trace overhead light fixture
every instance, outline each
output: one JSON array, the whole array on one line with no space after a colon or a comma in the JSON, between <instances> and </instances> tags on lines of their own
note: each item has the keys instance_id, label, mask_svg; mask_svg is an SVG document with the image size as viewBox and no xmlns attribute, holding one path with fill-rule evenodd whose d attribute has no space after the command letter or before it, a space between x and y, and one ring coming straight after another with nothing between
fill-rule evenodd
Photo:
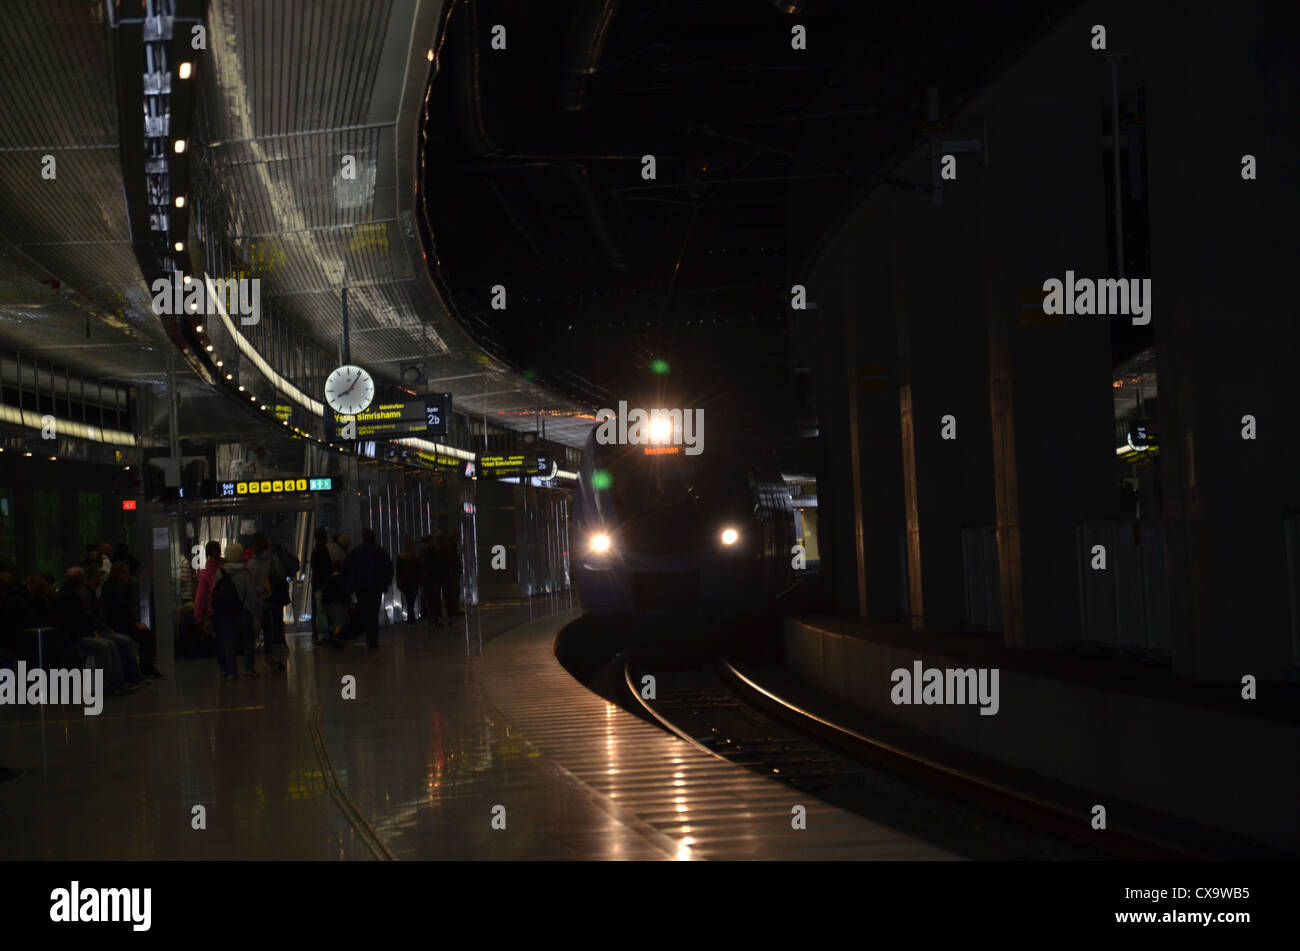
<instances>
[{"instance_id":1,"label":"overhead light fixture","mask_svg":"<svg viewBox=\"0 0 1300 951\"><path fill-rule=\"evenodd\" d=\"M427 53L427 61L433 61L434 57L434 53L432 49L429 49Z\"/></svg>"},{"instance_id":2,"label":"overhead light fixture","mask_svg":"<svg viewBox=\"0 0 1300 951\"><path fill-rule=\"evenodd\" d=\"M225 377L228 380L233 380L233 375L229 373L227 373Z\"/></svg>"},{"instance_id":3,"label":"overhead light fixture","mask_svg":"<svg viewBox=\"0 0 1300 951\"><path fill-rule=\"evenodd\" d=\"M182 252L184 249L184 245L182 241L177 241L174 245L174 250L177 252Z\"/></svg>"},{"instance_id":4,"label":"overhead light fixture","mask_svg":"<svg viewBox=\"0 0 1300 951\"><path fill-rule=\"evenodd\" d=\"M185 152L186 146L186 140L182 139L179 139L174 142L174 152L177 154L181 154Z\"/></svg>"},{"instance_id":5,"label":"overhead light fixture","mask_svg":"<svg viewBox=\"0 0 1300 951\"><path fill-rule=\"evenodd\" d=\"M216 361L216 365L219 369L220 368L224 365L222 360L218 360Z\"/></svg>"},{"instance_id":6,"label":"overhead light fixture","mask_svg":"<svg viewBox=\"0 0 1300 951\"><path fill-rule=\"evenodd\" d=\"M195 331L198 333L203 333L204 329L204 325L201 323L195 325Z\"/></svg>"},{"instance_id":7,"label":"overhead light fixture","mask_svg":"<svg viewBox=\"0 0 1300 951\"><path fill-rule=\"evenodd\" d=\"M187 61L179 64L178 73L180 80L189 79L192 73L192 63Z\"/></svg>"},{"instance_id":8,"label":"overhead light fixture","mask_svg":"<svg viewBox=\"0 0 1300 951\"><path fill-rule=\"evenodd\" d=\"M242 385L238 385L238 391L243 392L246 388Z\"/></svg>"},{"instance_id":9,"label":"overhead light fixture","mask_svg":"<svg viewBox=\"0 0 1300 951\"><path fill-rule=\"evenodd\" d=\"M184 195L175 197L175 207L180 208L184 208L186 200Z\"/></svg>"}]
</instances>

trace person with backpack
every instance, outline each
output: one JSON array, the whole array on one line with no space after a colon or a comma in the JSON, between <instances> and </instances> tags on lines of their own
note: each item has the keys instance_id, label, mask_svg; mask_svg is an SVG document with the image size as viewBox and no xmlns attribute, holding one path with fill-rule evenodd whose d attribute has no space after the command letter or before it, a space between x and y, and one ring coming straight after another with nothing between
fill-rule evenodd
<instances>
[{"instance_id":1,"label":"person with backpack","mask_svg":"<svg viewBox=\"0 0 1300 951\"><path fill-rule=\"evenodd\" d=\"M250 606L260 606L260 598L254 600L247 566L244 562L244 547L237 543L227 545L223 564L217 570L211 596L211 608L218 641L218 659L226 682L239 679L237 668L237 651L242 642L245 655L246 676L256 677L253 621Z\"/></svg>"}]
</instances>

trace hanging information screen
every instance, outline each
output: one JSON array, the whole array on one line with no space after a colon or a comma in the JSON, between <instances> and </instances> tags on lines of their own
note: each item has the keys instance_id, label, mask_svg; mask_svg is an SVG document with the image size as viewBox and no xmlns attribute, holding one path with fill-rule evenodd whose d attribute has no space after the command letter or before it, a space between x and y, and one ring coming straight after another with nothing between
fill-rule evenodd
<instances>
[{"instance_id":1,"label":"hanging information screen","mask_svg":"<svg viewBox=\"0 0 1300 951\"><path fill-rule=\"evenodd\" d=\"M531 452L527 453L499 454L495 455L480 454L477 461L478 475L486 478L498 477L539 476L545 478L550 477L552 468L548 453Z\"/></svg>"},{"instance_id":2,"label":"hanging information screen","mask_svg":"<svg viewBox=\"0 0 1300 951\"><path fill-rule=\"evenodd\" d=\"M374 403L366 410L350 418L355 420L355 433L344 434L349 417L330 411L326 415L332 425L334 438L345 438L361 440L396 437L445 436L448 432L448 422L451 405L451 394L429 394L424 396L397 401Z\"/></svg>"}]
</instances>

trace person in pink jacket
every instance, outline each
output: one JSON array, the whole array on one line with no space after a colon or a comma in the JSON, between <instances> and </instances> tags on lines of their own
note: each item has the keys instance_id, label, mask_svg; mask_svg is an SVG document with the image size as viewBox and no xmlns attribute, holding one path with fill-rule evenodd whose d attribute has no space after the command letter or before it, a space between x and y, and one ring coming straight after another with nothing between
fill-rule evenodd
<instances>
[{"instance_id":1,"label":"person in pink jacket","mask_svg":"<svg viewBox=\"0 0 1300 951\"><path fill-rule=\"evenodd\" d=\"M213 540L205 545L205 564L199 575L194 602L194 614L196 623L202 628L206 628L212 616L211 597L216 577L222 565L222 551L220 542Z\"/></svg>"}]
</instances>

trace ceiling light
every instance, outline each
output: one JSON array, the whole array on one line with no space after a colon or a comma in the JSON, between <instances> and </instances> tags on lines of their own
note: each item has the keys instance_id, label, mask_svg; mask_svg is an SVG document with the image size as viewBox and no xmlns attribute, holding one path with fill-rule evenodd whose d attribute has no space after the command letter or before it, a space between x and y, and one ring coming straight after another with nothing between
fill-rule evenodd
<instances>
[{"instance_id":1,"label":"ceiling light","mask_svg":"<svg viewBox=\"0 0 1300 951\"><path fill-rule=\"evenodd\" d=\"M195 325L195 331L198 333L203 333L204 329L204 325L201 323Z\"/></svg>"},{"instance_id":2,"label":"ceiling light","mask_svg":"<svg viewBox=\"0 0 1300 951\"><path fill-rule=\"evenodd\" d=\"M208 352L213 352L214 350L214 346L210 344L209 344L204 348Z\"/></svg>"},{"instance_id":3,"label":"ceiling light","mask_svg":"<svg viewBox=\"0 0 1300 951\"><path fill-rule=\"evenodd\" d=\"M184 249L184 245L182 241L177 241L174 245L174 250L177 252L182 252Z\"/></svg>"},{"instance_id":4,"label":"ceiling light","mask_svg":"<svg viewBox=\"0 0 1300 951\"><path fill-rule=\"evenodd\" d=\"M183 208L185 205L185 196L177 196L175 200L175 207L179 208Z\"/></svg>"},{"instance_id":5,"label":"ceiling light","mask_svg":"<svg viewBox=\"0 0 1300 951\"><path fill-rule=\"evenodd\" d=\"M225 377L228 380L233 380L233 375L228 373L227 373Z\"/></svg>"},{"instance_id":6,"label":"ceiling light","mask_svg":"<svg viewBox=\"0 0 1300 951\"><path fill-rule=\"evenodd\" d=\"M177 139L174 144L174 151L178 154L184 153L186 148L186 140L182 139Z\"/></svg>"},{"instance_id":7,"label":"ceiling light","mask_svg":"<svg viewBox=\"0 0 1300 951\"><path fill-rule=\"evenodd\" d=\"M192 71L192 63L187 61L179 64L178 72L179 78L183 80L190 78Z\"/></svg>"},{"instance_id":8,"label":"ceiling light","mask_svg":"<svg viewBox=\"0 0 1300 951\"><path fill-rule=\"evenodd\" d=\"M239 391L242 392L246 389L243 385L239 385L238 388Z\"/></svg>"}]
</instances>

